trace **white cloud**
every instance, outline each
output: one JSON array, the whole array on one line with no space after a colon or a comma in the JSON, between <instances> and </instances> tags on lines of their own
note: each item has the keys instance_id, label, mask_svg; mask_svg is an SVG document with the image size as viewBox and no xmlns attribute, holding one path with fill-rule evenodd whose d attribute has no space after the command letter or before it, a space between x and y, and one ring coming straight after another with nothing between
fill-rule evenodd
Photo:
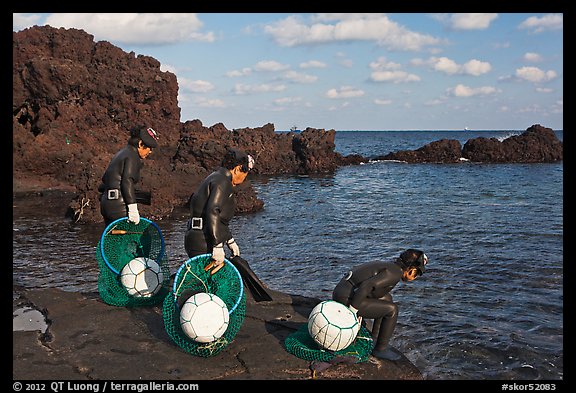
<instances>
[{"instance_id":1,"label":"white cloud","mask_svg":"<svg viewBox=\"0 0 576 393\"><path fill-rule=\"evenodd\" d=\"M266 84L254 85L240 84L236 84L232 92L237 95L242 95L273 92L278 92L282 91L286 89L286 85L278 85Z\"/></svg>"},{"instance_id":2,"label":"white cloud","mask_svg":"<svg viewBox=\"0 0 576 393\"><path fill-rule=\"evenodd\" d=\"M555 102L551 109L551 113L558 114L564 113L563 112L563 99L560 99Z\"/></svg>"},{"instance_id":3,"label":"white cloud","mask_svg":"<svg viewBox=\"0 0 576 393\"><path fill-rule=\"evenodd\" d=\"M342 66L346 68L352 68L353 64L353 60L349 59L341 59L340 61L339 59L339 64Z\"/></svg>"},{"instance_id":4,"label":"white cloud","mask_svg":"<svg viewBox=\"0 0 576 393\"><path fill-rule=\"evenodd\" d=\"M542 57L538 53L528 52L524 54L523 58L525 61L532 62L538 62L542 61Z\"/></svg>"},{"instance_id":5,"label":"white cloud","mask_svg":"<svg viewBox=\"0 0 576 393\"><path fill-rule=\"evenodd\" d=\"M563 14L548 14L542 17L530 17L523 21L517 28L522 29L530 30L534 33L540 33L545 31L556 30L563 30Z\"/></svg>"},{"instance_id":6,"label":"white cloud","mask_svg":"<svg viewBox=\"0 0 576 393\"><path fill-rule=\"evenodd\" d=\"M557 76L556 72L552 70L544 71L536 67L526 66L528 67L522 67L516 70L516 77L531 82L536 83L547 82L553 79Z\"/></svg>"},{"instance_id":7,"label":"white cloud","mask_svg":"<svg viewBox=\"0 0 576 393\"><path fill-rule=\"evenodd\" d=\"M454 61L446 57L442 57L438 58L434 57L427 62L431 65L434 70L438 71L443 72L450 75L455 74L460 72L460 66Z\"/></svg>"},{"instance_id":8,"label":"white cloud","mask_svg":"<svg viewBox=\"0 0 576 393\"><path fill-rule=\"evenodd\" d=\"M373 70L370 77L371 80L377 82L391 82L395 83L408 82L415 82L420 81L420 77L414 74L410 74L407 72L400 70L401 65L395 62L387 61L385 57L379 57L377 60L369 63L369 67Z\"/></svg>"},{"instance_id":9,"label":"white cloud","mask_svg":"<svg viewBox=\"0 0 576 393\"><path fill-rule=\"evenodd\" d=\"M459 13L455 14L452 14L449 18L450 27L455 30L482 30L487 29L490 25L490 23L498 17L498 14L492 13Z\"/></svg>"},{"instance_id":10,"label":"white cloud","mask_svg":"<svg viewBox=\"0 0 576 393\"><path fill-rule=\"evenodd\" d=\"M290 47L294 46L349 41L374 41L379 45L392 50L416 51L428 46L442 44L441 40L430 35L414 32L392 21L385 14L319 14L311 18L311 23L306 23L300 16L290 16L282 20L266 25L263 30L272 37L279 45Z\"/></svg>"},{"instance_id":11,"label":"white cloud","mask_svg":"<svg viewBox=\"0 0 576 393\"><path fill-rule=\"evenodd\" d=\"M539 104L531 104L517 110L518 113L541 113L544 111L543 110Z\"/></svg>"},{"instance_id":12,"label":"white cloud","mask_svg":"<svg viewBox=\"0 0 576 393\"><path fill-rule=\"evenodd\" d=\"M491 95L496 93L500 91L494 87L488 86L481 87L475 88L470 87L460 84L452 88L447 89L447 94L456 97L465 97L480 96Z\"/></svg>"},{"instance_id":13,"label":"white cloud","mask_svg":"<svg viewBox=\"0 0 576 393\"><path fill-rule=\"evenodd\" d=\"M414 74L410 74L404 71L388 71L384 70L382 71L375 71L371 73L371 80L378 82L390 82L394 83L409 82L415 82L420 81L420 77Z\"/></svg>"},{"instance_id":14,"label":"white cloud","mask_svg":"<svg viewBox=\"0 0 576 393\"><path fill-rule=\"evenodd\" d=\"M281 97L283 98L278 98L274 100L273 101L274 104L280 106L291 106L299 104L303 101L301 97Z\"/></svg>"},{"instance_id":15,"label":"white cloud","mask_svg":"<svg viewBox=\"0 0 576 393\"><path fill-rule=\"evenodd\" d=\"M261 61L257 63L254 67L255 72L256 71L262 71L267 72L282 71L287 69L291 67L288 65L282 64L276 61L270 60L266 60L268 61Z\"/></svg>"},{"instance_id":16,"label":"white cloud","mask_svg":"<svg viewBox=\"0 0 576 393\"><path fill-rule=\"evenodd\" d=\"M223 108L227 107L223 100L217 99L213 99L199 98L194 101L195 105L199 107L208 108Z\"/></svg>"},{"instance_id":17,"label":"white cloud","mask_svg":"<svg viewBox=\"0 0 576 393\"><path fill-rule=\"evenodd\" d=\"M350 68L352 67L354 63L352 59L347 58L346 54L343 52L338 52L333 56L335 57L337 62L342 66L346 68Z\"/></svg>"},{"instance_id":18,"label":"white cloud","mask_svg":"<svg viewBox=\"0 0 576 393\"><path fill-rule=\"evenodd\" d=\"M60 27L82 29L93 34L96 40L106 40L116 42L147 45L167 44L188 41L198 41L213 42L215 38L213 32L203 33L199 32L203 25L195 13L68 13L53 13L46 18L46 24L55 27Z\"/></svg>"},{"instance_id":19,"label":"white cloud","mask_svg":"<svg viewBox=\"0 0 576 393\"><path fill-rule=\"evenodd\" d=\"M554 114L563 114L563 107L552 107L551 109L551 113Z\"/></svg>"},{"instance_id":20,"label":"white cloud","mask_svg":"<svg viewBox=\"0 0 576 393\"><path fill-rule=\"evenodd\" d=\"M374 70L378 71L379 70L396 70L401 68L401 65L397 63L389 61L386 60L386 58L381 56L375 61L369 63L369 67Z\"/></svg>"},{"instance_id":21,"label":"white cloud","mask_svg":"<svg viewBox=\"0 0 576 393\"><path fill-rule=\"evenodd\" d=\"M471 75L474 76L478 76L487 73L492 69L490 63L484 62L474 59L472 59L462 65L461 69L463 74Z\"/></svg>"},{"instance_id":22,"label":"white cloud","mask_svg":"<svg viewBox=\"0 0 576 393\"><path fill-rule=\"evenodd\" d=\"M492 46L496 49L507 49L511 47L511 43L508 41L504 42L498 42L493 44Z\"/></svg>"},{"instance_id":23,"label":"white cloud","mask_svg":"<svg viewBox=\"0 0 576 393\"><path fill-rule=\"evenodd\" d=\"M172 73L177 74L176 67L173 66L168 64L161 64L160 66L160 70L163 72L167 72L167 71Z\"/></svg>"},{"instance_id":24,"label":"white cloud","mask_svg":"<svg viewBox=\"0 0 576 393\"><path fill-rule=\"evenodd\" d=\"M492 70L490 63L480 61L476 59L473 59L461 65L446 57L432 57L426 61L421 62L430 66L434 70L451 75L459 74L477 76L484 74ZM413 60L413 65L421 61Z\"/></svg>"},{"instance_id":25,"label":"white cloud","mask_svg":"<svg viewBox=\"0 0 576 393\"><path fill-rule=\"evenodd\" d=\"M378 19L386 15L385 14L379 13L319 13L312 16L311 19L314 22L328 22L344 20L371 19Z\"/></svg>"},{"instance_id":26,"label":"white cloud","mask_svg":"<svg viewBox=\"0 0 576 393\"><path fill-rule=\"evenodd\" d=\"M363 90L355 88L351 86L343 86L339 89L334 88L327 91L325 95L329 98L334 99L347 98L351 98L363 96L365 93Z\"/></svg>"},{"instance_id":27,"label":"white cloud","mask_svg":"<svg viewBox=\"0 0 576 393\"><path fill-rule=\"evenodd\" d=\"M179 85L183 88L191 92L196 93L205 93L213 90L214 88L213 84L207 81L199 80L188 80L190 79L180 77L178 80Z\"/></svg>"},{"instance_id":28,"label":"white cloud","mask_svg":"<svg viewBox=\"0 0 576 393\"><path fill-rule=\"evenodd\" d=\"M328 66L323 62L315 60L311 60L307 62L300 63L299 67L304 69L311 68L325 68Z\"/></svg>"},{"instance_id":29,"label":"white cloud","mask_svg":"<svg viewBox=\"0 0 576 393\"><path fill-rule=\"evenodd\" d=\"M252 73L252 69L248 67L246 67L240 70L233 70L228 72L227 71L225 75L228 77L238 77L250 75Z\"/></svg>"},{"instance_id":30,"label":"white cloud","mask_svg":"<svg viewBox=\"0 0 576 393\"><path fill-rule=\"evenodd\" d=\"M429 101L428 101L423 105L430 106L434 106L439 105L444 103L444 100L440 99L434 99Z\"/></svg>"},{"instance_id":31,"label":"white cloud","mask_svg":"<svg viewBox=\"0 0 576 393\"><path fill-rule=\"evenodd\" d=\"M504 83L513 81L518 78L513 77L515 76L507 75L502 75L504 76L498 76L496 81Z\"/></svg>"},{"instance_id":32,"label":"white cloud","mask_svg":"<svg viewBox=\"0 0 576 393\"><path fill-rule=\"evenodd\" d=\"M310 75L293 71L288 71L283 74L282 79L288 80L297 83L307 84L308 83L313 83L317 81L318 77L313 75Z\"/></svg>"},{"instance_id":33,"label":"white cloud","mask_svg":"<svg viewBox=\"0 0 576 393\"><path fill-rule=\"evenodd\" d=\"M415 66L419 66L426 65L426 61L420 58L414 58L410 60L410 64Z\"/></svg>"},{"instance_id":34,"label":"white cloud","mask_svg":"<svg viewBox=\"0 0 576 393\"><path fill-rule=\"evenodd\" d=\"M374 99L374 101L373 102L378 105L388 105L392 104L392 100L390 99Z\"/></svg>"},{"instance_id":35,"label":"white cloud","mask_svg":"<svg viewBox=\"0 0 576 393\"><path fill-rule=\"evenodd\" d=\"M13 31L18 31L32 26L37 24L41 19L40 15L36 14L13 13Z\"/></svg>"}]
</instances>

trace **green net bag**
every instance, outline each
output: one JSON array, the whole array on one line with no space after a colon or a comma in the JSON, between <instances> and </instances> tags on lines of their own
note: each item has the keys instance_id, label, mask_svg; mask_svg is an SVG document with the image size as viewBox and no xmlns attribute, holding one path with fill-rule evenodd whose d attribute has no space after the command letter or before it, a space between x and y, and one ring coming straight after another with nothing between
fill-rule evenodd
<instances>
[{"instance_id":1,"label":"green net bag","mask_svg":"<svg viewBox=\"0 0 576 393\"><path fill-rule=\"evenodd\" d=\"M366 327L362 325L354 341L346 348L336 351L329 351L319 346L310 335L308 331L307 323L301 326L298 330L286 337L284 344L287 351L292 354L304 360L314 361L329 362L337 357L352 357L356 363L364 362L368 360L374 346L373 340L370 333Z\"/></svg>"},{"instance_id":2,"label":"green net bag","mask_svg":"<svg viewBox=\"0 0 576 393\"><path fill-rule=\"evenodd\" d=\"M134 224L125 217L114 221L106 227L96 248L96 257L99 267L98 288L101 299L108 304L116 306L125 306L129 307L155 305L161 303L169 291L170 275L164 240L160 229L155 223L145 218L141 218L139 224Z\"/></svg>"},{"instance_id":3,"label":"green net bag","mask_svg":"<svg viewBox=\"0 0 576 393\"><path fill-rule=\"evenodd\" d=\"M185 262L178 270L175 277L172 290L164 299L163 308L163 318L166 331L173 341L181 348L190 354L201 357L208 357L216 355L231 343L239 330L244 320L246 309L246 298L240 274L231 262L225 259L225 266L212 276L209 271L204 271L204 267L211 261L211 254L203 254L192 258ZM228 325L223 335L213 341L207 342L197 342L184 332L180 322L181 309L186 300L197 293L206 293L216 295L225 303L229 316Z\"/></svg>"}]
</instances>

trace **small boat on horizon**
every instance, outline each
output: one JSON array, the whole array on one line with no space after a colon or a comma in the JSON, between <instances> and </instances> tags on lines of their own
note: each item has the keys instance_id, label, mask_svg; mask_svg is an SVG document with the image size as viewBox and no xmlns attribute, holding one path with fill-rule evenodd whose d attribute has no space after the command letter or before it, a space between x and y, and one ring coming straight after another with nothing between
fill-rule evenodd
<instances>
[{"instance_id":1,"label":"small boat on horizon","mask_svg":"<svg viewBox=\"0 0 576 393\"><path fill-rule=\"evenodd\" d=\"M468 127L464 127L464 131L469 131L470 129Z\"/></svg>"},{"instance_id":2,"label":"small boat on horizon","mask_svg":"<svg viewBox=\"0 0 576 393\"><path fill-rule=\"evenodd\" d=\"M300 132L300 131L297 126L293 125L295 126L290 127L290 131L293 132Z\"/></svg>"}]
</instances>

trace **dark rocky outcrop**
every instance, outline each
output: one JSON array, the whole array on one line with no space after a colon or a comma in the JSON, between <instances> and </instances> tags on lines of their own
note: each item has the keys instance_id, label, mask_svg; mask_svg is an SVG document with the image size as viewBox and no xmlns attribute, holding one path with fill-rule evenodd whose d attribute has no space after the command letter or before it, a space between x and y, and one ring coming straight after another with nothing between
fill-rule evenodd
<instances>
[{"instance_id":1,"label":"dark rocky outcrop","mask_svg":"<svg viewBox=\"0 0 576 393\"><path fill-rule=\"evenodd\" d=\"M106 41L94 42L94 37L82 30L34 26L13 34L13 191L39 191L59 189L74 193L68 213L75 221L86 222L101 221L97 189L102 175L113 155L127 143L129 128L140 123L150 126L160 133L160 145L146 161L139 188L153 193L152 206L141 206L141 213L152 219L167 218L176 207L184 206L199 182L219 165L220 160L227 147L240 147L257 158L255 174L302 174L332 172L340 165L358 162L357 156L349 160L334 151L335 131L308 128L301 133L276 133L272 123L256 128L229 130L221 123L206 128L199 119L180 123L180 109L177 102L178 82L174 73L161 71L159 62L152 57L127 53ZM250 212L262 209L263 204L249 183L238 190L238 212Z\"/></svg>"},{"instance_id":2,"label":"dark rocky outcrop","mask_svg":"<svg viewBox=\"0 0 576 393\"><path fill-rule=\"evenodd\" d=\"M416 150L404 150L382 156L375 158L378 160L395 160L413 163L431 162L438 163L451 163L458 162L461 157L461 146L460 142L456 140L443 139L438 141L435 141Z\"/></svg>"},{"instance_id":3,"label":"dark rocky outcrop","mask_svg":"<svg viewBox=\"0 0 576 393\"><path fill-rule=\"evenodd\" d=\"M466 160L473 162L498 163L524 163L553 162L563 160L563 144L558 138L552 129L537 124L530 127L520 135L515 135L501 141L495 138L478 137L468 140L462 149L460 142L456 140L444 139L433 142L415 150L407 150L399 151L382 156L375 157L374 160L396 160L411 163L454 163Z\"/></svg>"},{"instance_id":4,"label":"dark rocky outcrop","mask_svg":"<svg viewBox=\"0 0 576 393\"><path fill-rule=\"evenodd\" d=\"M466 142L462 151L462 156L470 161L479 162L508 163L513 162L522 163L553 162L563 160L563 144L557 137L553 130L537 124L530 127L521 135L512 136L502 141L494 138L475 138Z\"/></svg>"}]
</instances>

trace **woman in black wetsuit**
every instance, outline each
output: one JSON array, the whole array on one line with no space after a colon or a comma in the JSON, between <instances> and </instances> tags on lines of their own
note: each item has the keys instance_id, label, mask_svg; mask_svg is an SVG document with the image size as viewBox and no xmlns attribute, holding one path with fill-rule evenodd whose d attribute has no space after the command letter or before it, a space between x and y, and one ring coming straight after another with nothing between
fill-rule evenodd
<instances>
[{"instance_id":1,"label":"woman in black wetsuit","mask_svg":"<svg viewBox=\"0 0 576 393\"><path fill-rule=\"evenodd\" d=\"M118 218L127 217L129 221L138 224L140 220L137 204L135 185L140 179L140 171L143 165L142 160L149 156L153 148L157 147L158 135L151 127L137 126L130 130L130 136L126 146L116 153L109 164L102 178L102 184L97 189L102 193L100 199L100 210L106 226Z\"/></svg>"},{"instance_id":2,"label":"woman in black wetsuit","mask_svg":"<svg viewBox=\"0 0 576 393\"><path fill-rule=\"evenodd\" d=\"M390 293L399 281L409 282L414 280L424 273L428 259L424 252L413 249L407 249L393 262L370 262L355 267L344 276L334 289L332 299L347 306L360 317L368 319L374 319L372 330L372 337L376 343L372 353L375 357L391 360L397 360L401 357L389 349L388 344L396 325L398 313L398 306L394 303Z\"/></svg>"},{"instance_id":3,"label":"woman in black wetsuit","mask_svg":"<svg viewBox=\"0 0 576 393\"><path fill-rule=\"evenodd\" d=\"M211 275L217 272L224 264L225 254L223 249L225 243L230 250L233 256L240 256L240 250L229 229L229 223L234 215L236 204L233 187L243 183L254 164L254 159L244 152L236 149L229 149L222 161L221 166L202 181L190 200L190 212L191 216L185 236L185 249L189 257L207 253L212 253L212 261L205 269L211 269Z\"/></svg>"}]
</instances>

